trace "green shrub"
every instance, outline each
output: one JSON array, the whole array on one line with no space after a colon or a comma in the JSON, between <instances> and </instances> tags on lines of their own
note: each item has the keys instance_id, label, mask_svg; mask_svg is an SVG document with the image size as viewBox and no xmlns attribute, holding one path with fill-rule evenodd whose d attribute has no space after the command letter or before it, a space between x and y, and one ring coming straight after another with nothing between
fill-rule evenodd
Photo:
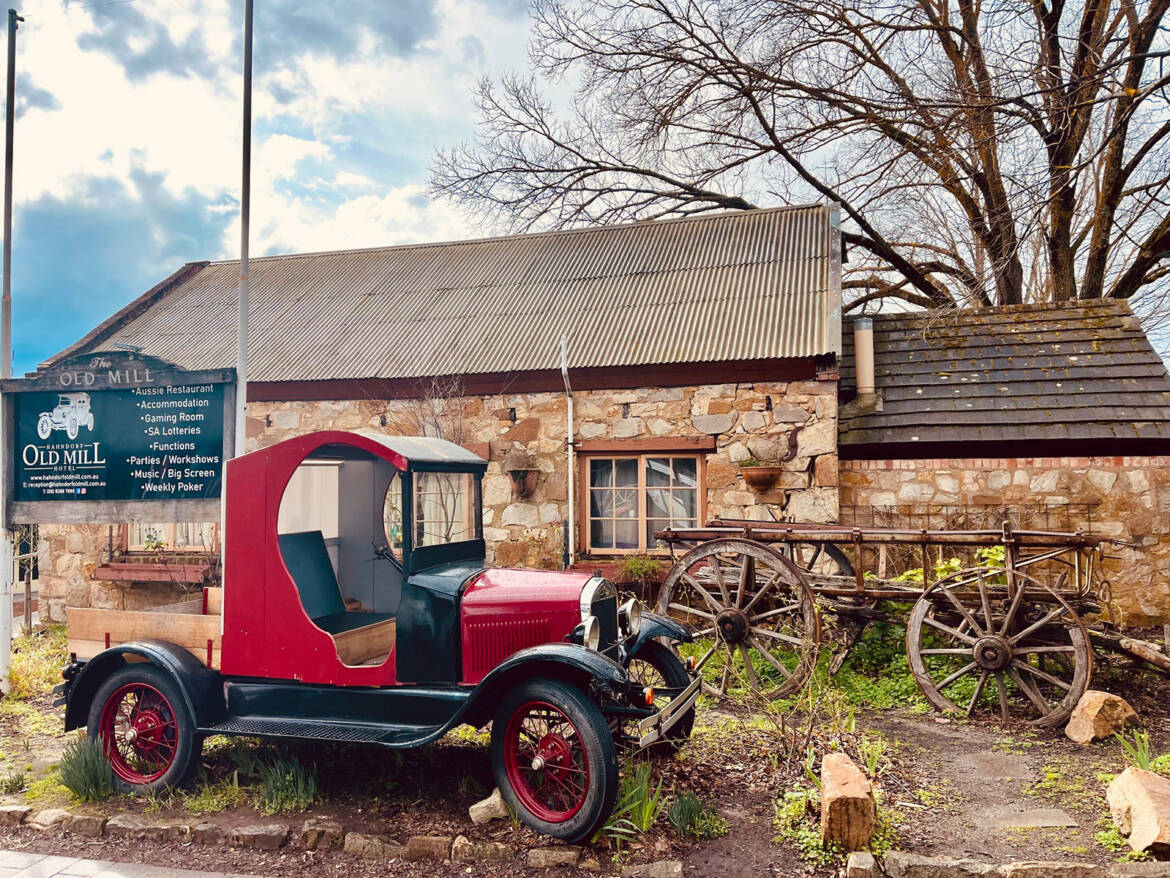
<instances>
[{"instance_id":1,"label":"green shrub","mask_svg":"<svg viewBox=\"0 0 1170 878\"><path fill-rule=\"evenodd\" d=\"M114 791L114 777L111 765L100 742L86 737L75 741L66 748L60 762L60 783L82 802L97 802L110 797Z\"/></svg>"},{"instance_id":2,"label":"green shrub","mask_svg":"<svg viewBox=\"0 0 1170 878\"><path fill-rule=\"evenodd\" d=\"M705 806L694 793L687 791L676 798L667 813L668 820L679 835L692 837L699 840L713 839L724 836L729 832L727 822L712 809Z\"/></svg>"},{"instance_id":3,"label":"green shrub","mask_svg":"<svg viewBox=\"0 0 1170 878\"><path fill-rule=\"evenodd\" d=\"M15 639L13 643L10 673L11 691L7 698L15 700L25 700L48 694L53 686L61 682L61 671L68 662L67 639L64 625L51 625L44 629Z\"/></svg>"},{"instance_id":4,"label":"green shrub","mask_svg":"<svg viewBox=\"0 0 1170 878\"><path fill-rule=\"evenodd\" d=\"M315 767L305 765L297 759L280 757L260 767L260 801L257 806L264 814L273 814L285 811L305 811L317 801L317 776Z\"/></svg>"},{"instance_id":5,"label":"green shrub","mask_svg":"<svg viewBox=\"0 0 1170 878\"><path fill-rule=\"evenodd\" d=\"M658 582L662 574L662 562L654 557L644 554L632 554L623 559L620 566L620 576L622 581L648 585Z\"/></svg>"}]
</instances>

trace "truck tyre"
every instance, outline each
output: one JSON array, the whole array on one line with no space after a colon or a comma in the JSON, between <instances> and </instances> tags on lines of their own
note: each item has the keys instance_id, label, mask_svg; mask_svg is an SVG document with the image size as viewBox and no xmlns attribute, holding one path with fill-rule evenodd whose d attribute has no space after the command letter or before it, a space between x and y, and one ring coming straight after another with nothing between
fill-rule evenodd
<instances>
[{"instance_id":1,"label":"truck tyre","mask_svg":"<svg viewBox=\"0 0 1170 878\"><path fill-rule=\"evenodd\" d=\"M69 439L76 439L79 433L79 425L75 416L71 415L67 418L66 427L66 432Z\"/></svg>"},{"instance_id":2,"label":"truck tyre","mask_svg":"<svg viewBox=\"0 0 1170 878\"><path fill-rule=\"evenodd\" d=\"M187 776L195 763L198 750L195 724L178 689L170 677L152 664L134 663L121 668L109 676L95 694L88 716L88 735L91 740L100 740L113 769L115 785L121 792L139 792L178 786Z\"/></svg>"},{"instance_id":3,"label":"truck tyre","mask_svg":"<svg viewBox=\"0 0 1170 878\"><path fill-rule=\"evenodd\" d=\"M529 680L510 693L498 707L492 726L492 760L494 777L504 799L522 821L540 833L573 843L589 839L611 814L620 784L614 739L597 705L577 688L556 680Z\"/></svg>"},{"instance_id":4,"label":"truck tyre","mask_svg":"<svg viewBox=\"0 0 1170 878\"><path fill-rule=\"evenodd\" d=\"M37 427L37 436L43 440L47 440L51 434L53 428L51 416L47 414L41 414L38 420Z\"/></svg>"},{"instance_id":5,"label":"truck tyre","mask_svg":"<svg viewBox=\"0 0 1170 878\"><path fill-rule=\"evenodd\" d=\"M652 639L645 643L628 663L627 670L631 680L645 686L678 688L685 687L692 681L682 662L673 650ZM651 746L651 750L656 753L665 754L677 751L690 737L695 719L695 710L692 706L669 730L664 740ZM659 711L668 704L671 699L656 695L654 708Z\"/></svg>"}]
</instances>

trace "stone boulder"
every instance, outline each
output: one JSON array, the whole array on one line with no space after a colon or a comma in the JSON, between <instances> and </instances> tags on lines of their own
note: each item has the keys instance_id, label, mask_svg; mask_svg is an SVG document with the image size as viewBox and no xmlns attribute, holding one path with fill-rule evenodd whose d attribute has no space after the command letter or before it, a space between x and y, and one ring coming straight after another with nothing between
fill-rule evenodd
<instances>
[{"instance_id":1,"label":"stone boulder","mask_svg":"<svg viewBox=\"0 0 1170 878\"><path fill-rule=\"evenodd\" d=\"M821 771L821 823L822 839L825 846L836 842L848 851L862 850L870 843L876 828L876 803L870 782L849 757L842 753L829 753L823 757Z\"/></svg>"},{"instance_id":2,"label":"stone boulder","mask_svg":"<svg viewBox=\"0 0 1170 878\"><path fill-rule=\"evenodd\" d=\"M1154 850L1159 853L1170 851L1170 780L1155 773L1131 767L1126 769L1111 782L1107 791L1107 799L1115 825L1120 833L1126 837L1131 848L1136 851Z\"/></svg>"},{"instance_id":3,"label":"stone boulder","mask_svg":"<svg viewBox=\"0 0 1170 878\"><path fill-rule=\"evenodd\" d=\"M1127 725L1137 719L1137 714L1129 704L1121 697L1098 690L1088 690L1083 694L1070 716L1065 732L1067 737L1077 743L1085 744L1091 741L1106 738L1120 731Z\"/></svg>"},{"instance_id":4,"label":"stone boulder","mask_svg":"<svg viewBox=\"0 0 1170 878\"><path fill-rule=\"evenodd\" d=\"M469 816L474 824L479 825L486 823L494 819L501 819L510 816L507 807L498 788L495 788L489 797L474 804L469 807Z\"/></svg>"}]
</instances>

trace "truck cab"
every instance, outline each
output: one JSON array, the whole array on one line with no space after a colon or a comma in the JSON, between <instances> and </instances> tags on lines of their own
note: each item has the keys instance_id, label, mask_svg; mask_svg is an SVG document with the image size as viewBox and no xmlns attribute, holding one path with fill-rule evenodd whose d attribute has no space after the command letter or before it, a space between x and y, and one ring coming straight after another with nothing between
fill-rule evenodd
<instances>
[{"instance_id":1,"label":"truck cab","mask_svg":"<svg viewBox=\"0 0 1170 878\"><path fill-rule=\"evenodd\" d=\"M102 741L120 785L130 790L178 784L196 762L198 742L206 733L346 741L405 749L432 742L458 724L492 725L492 763L500 791L524 821L541 832L576 841L589 835L610 814L617 788L616 746L677 746L689 733L700 679L667 644L690 639L685 627L647 612L633 599L620 603L613 584L586 573L492 568L485 563L480 485L488 462L443 439L327 430L300 436L228 462L223 592L205 596L199 611L116 614L105 611L70 611L71 665L65 670L66 728L87 726L91 737ZM140 640L143 629L161 634Z\"/></svg>"}]
</instances>

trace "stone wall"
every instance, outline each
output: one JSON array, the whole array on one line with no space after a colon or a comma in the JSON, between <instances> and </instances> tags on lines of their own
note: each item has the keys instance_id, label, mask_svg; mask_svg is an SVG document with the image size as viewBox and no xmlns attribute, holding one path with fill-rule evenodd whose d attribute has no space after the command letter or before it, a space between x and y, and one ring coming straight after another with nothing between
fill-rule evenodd
<instances>
[{"instance_id":1,"label":"stone wall","mask_svg":"<svg viewBox=\"0 0 1170 878\"><path fill-rule=\"evenodd\" d=\"M828 522L837 517L836 380L825 380L575 392L575 438L579 441L714 437L715 451L706 455L707 514L752 518L789 517ZM490 458L483 485L485 538L491 559L501 566L558 567L562 556L562 522L568 519L567 408L563 392L543 392L492 396L418 400L307 401L248 404L247 450L253 450L302 433L322 429L369 429L404 433L437 432ZM796 430L796 451L774 489L760 495L748 489L735 463L744 459L777 460L788 452L788 436ZM503 464L507 454L518 451L528 456L539 473L532 496L518 500Z\"/></svg>"},{"instance_id":2,"label":"stone wall","mask_svg":"<svg viewBox=\"0 0 1170 878\"><path fill-rule=\"evenodd\" d=\"M65 621L65 607L139 610L183 600L187 595L184 587L167 583L136 583L97 581L92 579L93 571L107 558L110 538L109 525L103 524L80 526L41 526L40 531L38 590L42 618L55 622ZM121 538L121 527L115 527L115 545Z\"/></svg>"},{"instance_id":3,"label":"stone wall","mask_svg":"<svg viewBox=\"0 0 1170 878\"><path fill-rule=\"evenodd\" d=\"M947 509L989 510L1012 508L1027 516L1045 518L1052 529L1084 529L1100 536L1116 538L1134 545L1108 548L1104 571L1112 587L1116 611L1128 625L1151 625L1170 621L1170 456L1110 457L998 458L841 461L840 472L842 520L868 525L877 511L884 519L922 528L931 515L945 516ZM928 526L947 526L945 521Z\"/></svg>"},{"instance_id":4,"label":"stone wall","mask_svg":"<svg viewBox=\"0 0 1170 878\"><path fill-rule=\"evenodd\" d=\"M713 437L715 451L704 455L707 516L834 521L838 513L836 438L836 380L595 391L575 392L575 437L578 442ZM502 566L560 567L564 521L568 518L567 409L564 393L544 392L477 397L462 396L427 400L387 400L263 402L249 404L245 447L250 451L310 431L322 429L370 429L390 433L443 435L490 459L483 485L485 535L491 560ZM48 618L60 621L66 606L136 609L177 601L182 595L168 585L96 582L89 580L107 548L107 525L77 528L43 527L40 590ZM787 454L791 433L796 432L795 453L773 488L761 494L748 489L736 463L750 457L772 462ZM532 496L518 500L503 459L516 451L528 456L539 473Z\"/></svg>"}]
</instances>

